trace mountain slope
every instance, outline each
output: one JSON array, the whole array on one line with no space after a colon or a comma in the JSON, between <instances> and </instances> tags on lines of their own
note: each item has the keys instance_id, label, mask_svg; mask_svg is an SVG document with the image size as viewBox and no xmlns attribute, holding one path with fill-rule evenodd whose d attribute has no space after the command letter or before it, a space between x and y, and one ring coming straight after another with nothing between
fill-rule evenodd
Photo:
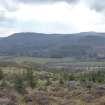
<instances>
[{"instance_id":1,"label":"mountain slope","mask_svg":"<svg viewBox=\"0 0 105 105\"><path fill-rule=\"evenodd\" d=\"M43 57L64 57L79 58L96 58L100 57L104 58L105 54L104 55L105 49L105 33L101 33L89 32L73 34L46 34L36 33L32 33L26 32L28 33L16 33L8 37L2 38L0 40L0 55L18 56L26 56Z\"/></svg>"}]
</instances>

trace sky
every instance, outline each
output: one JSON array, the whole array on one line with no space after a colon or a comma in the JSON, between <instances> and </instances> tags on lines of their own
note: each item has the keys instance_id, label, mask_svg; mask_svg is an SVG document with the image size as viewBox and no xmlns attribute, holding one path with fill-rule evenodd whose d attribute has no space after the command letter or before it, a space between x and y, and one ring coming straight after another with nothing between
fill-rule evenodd
<instances>
[{"instance_id":1,"label":"sky","mask_svg":"<svg viewBox=\"0 0 105 105\"><path fill-rule=\"evenodd\" d=\"M105 32L105 0L0 0L0 36L7 36L13 33L20 32L29 32L48 33L60 33L65 34L74 33L91 31L100 32Z\"/></svg>"}]
</instances>

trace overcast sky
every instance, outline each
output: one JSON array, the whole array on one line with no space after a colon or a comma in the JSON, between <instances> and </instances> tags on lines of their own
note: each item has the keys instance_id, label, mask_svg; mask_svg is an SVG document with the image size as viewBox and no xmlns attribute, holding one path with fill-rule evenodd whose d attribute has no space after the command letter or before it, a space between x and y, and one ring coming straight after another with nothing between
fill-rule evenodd
<instances>
[{"instance_id":1,"label":"overcast sky","mask_svg":"<svg viewBox=\"0 0 105 105\"><path fill-rule=\"evenodd\" d=\"M73 33L90 31L103 32L105 32L105 0L0 0L0 36L6 36L12 33L19 32L30 32L49 33Z\"/></svg>"}]
</instances>

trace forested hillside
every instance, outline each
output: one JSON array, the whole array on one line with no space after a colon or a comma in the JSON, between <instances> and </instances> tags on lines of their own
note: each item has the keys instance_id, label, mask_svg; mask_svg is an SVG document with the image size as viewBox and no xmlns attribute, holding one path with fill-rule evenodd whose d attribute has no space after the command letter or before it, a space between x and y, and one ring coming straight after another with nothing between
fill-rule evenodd
<instances>
[{"instance_id":1,"label":"forested hillside","mask_svg":"<svg viewBox=\"0 0 105 105\"><path fill-rule=\"evenodd\" d=\"M103 59L105 58L105 53L104 55L105 49L105 33L86 32L82 33L72 34L50 34L32 33L28 32L26 33L16 33L7 37L1 38L0 41L0 55L5 56L5 55L14 56L28 56L41 57L45 57L62 58L67 57L79 59L83 58L88 59L88 58Z\"/></svg>"}]
</instances>

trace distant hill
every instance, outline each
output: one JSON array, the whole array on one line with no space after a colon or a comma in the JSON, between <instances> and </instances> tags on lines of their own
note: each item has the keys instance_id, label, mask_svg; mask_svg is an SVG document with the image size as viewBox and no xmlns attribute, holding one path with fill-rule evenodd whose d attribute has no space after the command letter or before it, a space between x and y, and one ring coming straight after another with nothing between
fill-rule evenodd
<instances>
[{"instance_id":1,"label":"distant hill","mask_svg":"<svg viewBox=\"0 0 105 105\"><path fill-rule=\"evenodd\" d=\"M24 33L16 33L7 37L1 38L0 41L0 55L3 56L26 56L43 57L47 57L60 58L67 57L79 59L87 59L89 58L102 59L100 58L104 59L105 57L105 33L87 32L80 33L74 34L48 34L36 33L26 32Z\"/></svg>"}]
</instances>

